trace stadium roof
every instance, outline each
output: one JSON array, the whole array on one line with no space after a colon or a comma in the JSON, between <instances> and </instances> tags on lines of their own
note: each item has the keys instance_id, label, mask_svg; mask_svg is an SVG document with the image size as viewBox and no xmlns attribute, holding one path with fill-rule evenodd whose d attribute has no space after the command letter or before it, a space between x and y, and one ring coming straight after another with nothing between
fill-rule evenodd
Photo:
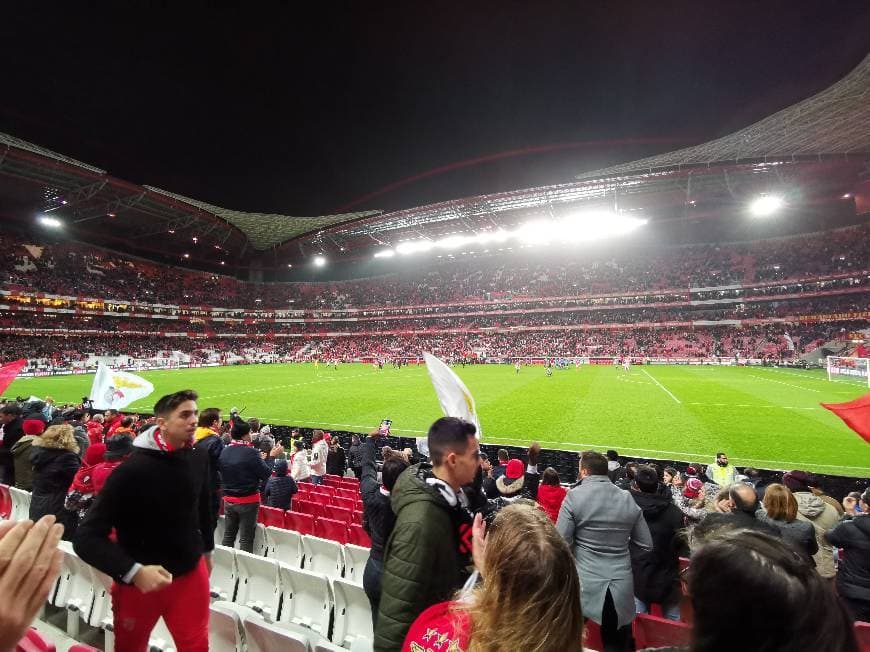
<instances>
[{"instance_id":1,"label":"stadium roof","mask_svg":"<svg viewBox=\"0 0 870 652\"><path fill-rule=\"evenodd\" d=\"M711 142L583 174L568 183L465 198L391 212L372 211L307 217L230 210L151 186L133 184L110 176L107 171L0 132L0 196L5 216L28 222L39 212L59 216L76 239L166 259L178 257L191 263L245 265L257 254L269 250L274 265L320 253L361 256L374 247L397 244L400 240L508 226L532 218L550 218L578 208L605 207L623 212L639 210L651 218L671 219L688 205L716 204L727 209L751 194L779 185L799 187L808 196L825 197L852 192L852 188L870 175L870 55L843 79L816 95L730 135Z\"/></svg>"},{"instance_id":2,"label":"stadium roof","mask_svg":"<svg viewBox=\"0 0 870 652\"><path fill-rule=\"evenodd\" d=\"M845 77L819 93L734 133L706 143L577 175L579 179L592 179L714 163L752 161L824 155L870 154L870 54Z\"/></svg>"},{"instance_id":3,"label":"stadium roof","mask_svg":"<svg viewBox=\"0 0 870 652\"><path fill-rule=\"evenodd\" d=\"M195 227L198 222L208 222L210 231L222 222L227 226L220 238L225 241L233 229L244 235L250 249L263 251L294 237L350 220L376 215L379 211L370 211L311 217L303 217L231 210L150 186L139 186L113 178L104 170L7 134L0 132L0 173L20 181L31 181L31 205L38 198L38 205L29 206L33 211L54 212L72 224L91 223L92 227L111 218L111 229L127 234L126 218L141 218L147 212L149 226L148 233L154 235L154 220L161 218L173 230ZM13 193L26 204L27 187L17 187ZM134 237L140 234L134 227Z\"/></svg>"}]
</instances>

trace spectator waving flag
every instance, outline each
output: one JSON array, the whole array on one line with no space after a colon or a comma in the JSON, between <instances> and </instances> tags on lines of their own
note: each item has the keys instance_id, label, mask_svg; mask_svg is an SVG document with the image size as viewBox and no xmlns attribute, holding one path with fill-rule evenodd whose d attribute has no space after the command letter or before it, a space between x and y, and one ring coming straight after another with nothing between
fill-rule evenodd
<instances>
[{"instance_id":1,"label":"spectator waving flag","mask_svg":"<svg viewBox=\"0 0 870 652\"><path fill-rule=\"evenodd\" d=\"M2 395L18 374L26 365L26 359L19 359L19 360L0 366L0 395Z\"/></svg>"},{"instance_id":2,"label":"spectator waving flag","mask_svg":"<svg viewBox=\"0 0 870 652\"><path fill-rule=\"evenodd\" d=\"M870 444L870 392L862 397L849 402L834 404L830 404L822 403L821 405L835 414L843 420L846 424L866 441Z\"/></svg>"},{"instance_id":3,"label":"spectator waving flag","mask_svg":"<svg viewBox=\"0 0 870 652\"><path fill-rule=\"evenodd\" d=\"M432 382L443 411L446 416L458 417L475 424L477 431L477 436L479 440L482 432L473 397L463 382L447 364L428 352L424 352L423 356Z\"/></svg>"},{"instance_id":4,"label":"spectator waving flag","mask_svg":"<svg viewBox=\"0 0 870 652\"><path fill-rule=\"evenodd\" d=\"M135 401L146 397L152 393L154 389L152 384L146 380L131 373L120 371L114 371L102 363L99 364L90 395L94 408L99 409L122 409Z\"/></svg>"}]
</instances>

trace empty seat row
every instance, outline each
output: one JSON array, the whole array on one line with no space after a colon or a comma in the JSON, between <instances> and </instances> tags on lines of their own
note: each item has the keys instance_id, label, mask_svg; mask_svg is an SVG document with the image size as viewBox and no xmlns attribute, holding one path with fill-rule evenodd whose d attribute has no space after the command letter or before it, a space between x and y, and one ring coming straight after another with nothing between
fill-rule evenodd
<instances>
[{"instance_id":1,"label":"empty seat row","mask_svg":"<svg viewBox=\"0 0 870 652\"><path fill-rule=\"evenodd\" d=\"M253 555L267 557L294 567L320 573L332 578L343 578L356 582L361 582L365 565L369 557L370 549L350 544L343 545L338 542L279 528L269 527L263 529L263 547L254 549ZM213 554L214 567L213 578L233 567L233 557L237 549L217 545ZM219 581L213 582L224 587L212 596L216 599L232 599L225 580Z\"/></svg>"},{"instance_id":2,"label":"empty seat row","mask_svg":"<svg viewBox=\"0 0 870 652\"><path fill-rule=\"evenodd\" d=\"M328 639L333 643L347 648L356 639L372 640L371 610L361 583L342 578L336 571L337 560L328 556L321 561L316 547L324 542L309 542L311 546L306 548L306 555L311 554L311 564L300 568L271 557L261 556L218 546L214 554L214 564L211 580L213 597L219 597L222 605L233 605L237 613L243 614L252 612L264 621L294 628L303 628L314 636ZM323 570L331 571L336 574L330 578Z\"/></svg>"},{"instance_id":3,"label":"empty seat row","mask_svg":"<svg viewBox=\"0 0 870 652\"><path fill-rule=\"evenodd\" d=\"M305 535L312 535L336 541L342 544L350 543L356 545L367 547L371 547L371 539L359 522L350 522L315 516L294 511L283 512L274 508L267 508L261 507L258 519L258 530L255 534L254 551L262 551L265 545L260 530L264 527L275 527L298 532ZM225 517L220 516L215 535L215 542L222 542L225 525Z\"/></svg>"},{"instance_id":4,"label":"empty seat row","mask_svg":"<svg viewBox=\"0 0 870 652\"><path fill-rule=\"evenodd\" d=\"M354 523L362 526L363 518L363 512L359 510L353 510L342 507L305 502L296 500L291 505L291 511L310 515L317 518L325 518L343 522L347 524ZM282 527L285 511L278 508L261 506L258 515L258 522L268 525Z\"/></svg>"}]
</instances>

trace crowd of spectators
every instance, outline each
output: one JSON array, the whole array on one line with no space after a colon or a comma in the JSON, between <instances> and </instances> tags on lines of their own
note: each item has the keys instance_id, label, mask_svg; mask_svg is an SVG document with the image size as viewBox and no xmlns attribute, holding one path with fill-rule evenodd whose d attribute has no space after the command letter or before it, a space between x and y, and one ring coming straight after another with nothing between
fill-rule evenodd
<instances>
[{"instance_id":1,"label":"crowd of spectators","mask_svg":"<svg viewBox=\"0 0 870 652\"><path fill-rule=\"evenodd\" d=\"M596 250L579 259L555 252L531 253L527 250L506 255L452 256L423 260L399 274L343 282L250 284L226 277L167 267L74 243L41 245L7 233L0 236L0 246L6 254L0 261L0 276L7 287L23 287L63 295L119 299L134 302L243 307L258 299L257 308L333 308L420 304L519 297L569 296L607 292L643 292L805 278L863 271L870 256L870 226L862 225L825 233L743 243L648 249L627 248L618 254Z\"/></svg>"},{"instance_id":2,"label":"crowd of spectators","mask_svg":"<svg viewBox=\"0 0 870 652\"><path fill-rule=\"evenodd\" d=\"M448 360L504 361L519 358L538 358L613 357L622 355L657 358L762 358L776 360L790 360L827 342L840 339L867 323L849 322L794 324L786 329L779 324L733 327L698 328L678 327L644 329L638 328L501 332L429 332L385 335L371 334L312 338L292 337L165 337L144 333L119 332L103 335L72 336L69 332L55 335L0 335L0 361L9 361L24 356L32 369L60 369L84 366L88 360L99 356L114 357L125 356L140 361L168 359L179 354L191 357L186 362L232 363L240 359L279 361L338 360L343 362L382 360L419 360L425 350Z\"/></svg>"}]
</instances>

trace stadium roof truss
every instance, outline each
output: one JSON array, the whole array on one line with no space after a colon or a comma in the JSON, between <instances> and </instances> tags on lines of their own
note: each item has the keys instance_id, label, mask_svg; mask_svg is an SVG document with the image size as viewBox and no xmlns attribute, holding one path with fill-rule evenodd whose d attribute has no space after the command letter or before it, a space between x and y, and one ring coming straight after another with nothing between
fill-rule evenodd
<instances>
[{"instance_id":1,"label":"stadium roof truss","mask_svg":"<svg viewBox=\"0 0 870 652\"><path fill-rule=\"evenodd\" d=\"M848 183L870 178L870 54L853 71L828 89L739 131L707 143L579 175L575 182L467 198L387 213L372 211L312 217L302 217L231 210L151 186L139 186L111 177L103 170L0 132L0 196L22 213L28 210L58 214L85 236L114 232L133 248L145 250L158 244L162 253L189 248L190 238L155 238L168 232L197 237L237 257L272 249L276 256L295 246L304 257L310 253L362 249L430 235L495 228L533 217L553 217L575 209L607 207L615 211L667 208L673 216L675 206L686 206L696 198L728 202L745 198L748 193L798 182L809 188L822 175Z\"/></svg>"}]
</instances>

